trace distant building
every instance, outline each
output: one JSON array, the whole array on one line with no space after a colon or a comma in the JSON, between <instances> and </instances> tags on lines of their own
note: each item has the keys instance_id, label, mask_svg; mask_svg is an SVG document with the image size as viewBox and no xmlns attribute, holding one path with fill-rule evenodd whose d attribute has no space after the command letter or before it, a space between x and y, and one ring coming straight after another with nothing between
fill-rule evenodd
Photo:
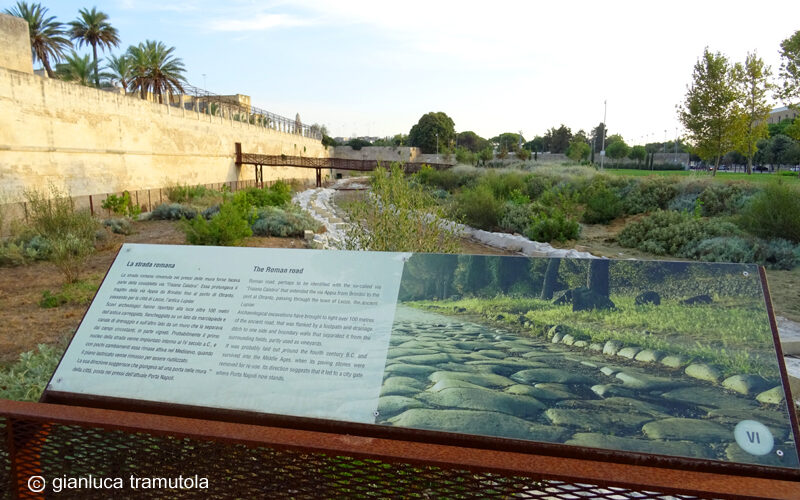
<instances>
[{"instance_id":1,"label":"distant building","mask_svg":"<svg viewBox=\"0 0 800 500\"><path fill-rule=\"evenodd\" d=\"M768 124L776 124L786 119L793 119L797 118L800 114L797 109L793 109L787 106L783 106L781 107L775 108L769 113L767 121Z\"/></svg>"}]
</instances>

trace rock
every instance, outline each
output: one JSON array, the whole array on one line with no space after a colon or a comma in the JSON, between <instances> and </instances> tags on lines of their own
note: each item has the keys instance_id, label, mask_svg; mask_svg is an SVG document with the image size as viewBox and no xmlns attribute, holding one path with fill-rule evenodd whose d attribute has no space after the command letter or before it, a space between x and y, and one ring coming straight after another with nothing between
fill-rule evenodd
<instances>
[{"instance_id":1,"label":"rock","mask_svg":"<svg viewBox=\"0 0 800 500\"><path fill-rule=\"evenodd\" d=\"M497 387L502 388L513 385L515 382L506 377L489 373L451 372L453 371L438 371L429 375L428 379L435 383L448 379L460 380L472 383L479 386L493 388Z\"/></svg>"},{"instance_id":2,"label":"rock","mask_svg":"<svg viewBox=\"0 0 800 500\"><path fill-rule=\"evenodd\" d=\"M626 387L635 389L652 390L666 390L681 387L688 384L664 377L653 376L632 370L627 369L616 374L616 378L620 379Z\"/></svg>"},{"instance_id":3,"label":"rock","mask_svg":"<svg viewBox=\"0 0 800 500\"><path fill-rule=\"evenodd\" d=\"M575 341L575 337L573 335L569 334L565 334L561 340L561 344L562 343L566 345L573 345Z\"/></svg>"},{"instance_id":4,"label":"rock","mask_svg":"<svg viewBox=\"0 0 800 500\"><path fill-rule=\"evenodd\" d=\"M589 346L589 345L588 341L584 340L576 340L573 345L574 347L581 348L585 348Z\"/></svg>"},{"instance_id":5,"label":"rock","mask_svg":"<svg viewBox=\"0 0 800 500\"><path fill-rule=\"evenodd\" d=\"M646 291L639 295L635 299L635 305L639 306L644 305L652 304L653 305L660 305L661 301L659 294L653 291Z\"/></svg>"},{"instance_id":6,"label":"rock","mask_svg":"<svg viewBox=\"0 0 800 500\"><path fill-rule=\"evenodd\" d=\"M511 375L512 380L525 384L530 384L540 382L550 382L566 384L591 384L592 380L585 376L578 374L574 374L564 370L549 368L539 368L535 369L524 370Z\"/></svg>"},{"instance_id":7,"label":"rock","mask_svg":"<svg viewBox=\"0 0 800 500\"><path fill-rule=\"evenodd\" d=\"M634 392L616 384L599 384L591 387L591 390L601 398L610 397L615 397L619 396L624 397L630 397L634 396Z\"/></svg>"},{"instance_id":8,"label":"rock","mask_svg":"<svg viewBox=\"0 0 800 500\"><path fill-rule=\"evenodd\" d=\"M426 354L406 356L397 358L392 358L397 362L416 365L433 365L452 361L452 357L448 354L440 353L438 354Z\"/></svg>"},{"instance_id":9,"label":"rock","mask_svg":"<svg viewBox=\"0 0 800 500\"><path fill-rule=\"evenodd\" d=\"M557 401L568 399L574 399L579 397L565 389L541 387L533 387L526 385L518 384L505 389L505 392L512 394L518 394L532 397L538 400ZM542 384L546 386L550 384Z\"/></svg>"},{"instance_id":10,"label":"rock","mask_svg":"<svg viewBox=\"0 0 800 500\"><path fill-rule=\"evenodd\" d=\"M715 458L711 449L707 446L684 441L662 441L613 436L602 433L577 433L565 444L572 445L615 450L619 450L697 458Z\"/></svg>"},{"instance_id":11,"label":"rock","mask_svg":"<svg viewBox=\"0 0 800 500\"><path fill-rule=\"evenodd\" d=\"M494 349L489 350L481 350L476 352L476 354L484 356L490 358L498 359L502 359L507 357L507 353Z\"/></svg>"},{"instance_id":12,"label":"rock","mask_svg":"<svg viewBox=\"0 0 800 500\"><path fill-rule=\"evenodd\" d=\"M753 408L757 405L750 400L727 393L717 388L697 386L693 386L672 390L661 395L664 399L672 401L677 401L706 409L731 408L744 409L749 408Z\"/></svg>"},{"instance_id":13,"label":"rock","mask_svg":"<svg viewBox=\"0 0 800 500\"><path fill-rule=\"evenodd\" d=\"M419 400L407 397L394 395L392 396L388 396L380 397L378 401L378 406L377 410L379 414L378 417L381 420L387 420L394 416L399 414L409 409L416 408L420 408L424 406Z\"/></svg>"},{"instance_id":14,"label":"rock","mask_svg":"<svg viewBox=\"0 0 800 500\"><path fill-rule=\"evenodd\" d=\"M428 366L398 363L386 367L385 372L393 375L402 376L406 376L414 378L425 377L436 371L435 368Z\"/></svg>"},{"instance_id":15,"label":"rock","mask_svg":"<svg viewBox=\"0 0 800 500\"><path fill-rule=\"evenodd\" d=\"M746 395L763 392L774 385L764 378L760 376L756 375L742 374L744 375L736 375L726 378L722 383L723 387L736 392Z\"/></svg>"},{"instance_id":16,"label":"rock","mask_svg":"<svg viewBox=\"0 0 800 500\"><path fill-rule=\"evenodd\" d=\"M568 329L566 326L562 325L556 325L551 327L548 331L546 336L548 339L552 339L555 334L558 333L563 334L561 335L568 333Z\"/></svg>"},{"instance_id":17,"label":"rock","mask_svg":"<svg viewBox=\"0 0 800 500\"><path fill-rule=\"evenodd\" d=\"M454 388L485 388L483 387L463 380L451 379L443 379L427 389L428 392L438 392L445 389Z\"/></svg>"},{"instance_id":18,"label":"rock","mask_svg":"<svg viewBox=\"0 0 800 500\"><path fill-rule=\"evenodd\" d=\"M686 357L679 355L669 355L661 359L661 364L667 367L672 368L679 368L683 366L686 362Z\"/></svg>"},{"instance_id":19,"label":"rock","mask_svg":"<svg viewBox=\"0 0 800 500\"><path fill-rule=\"evenodd\" d=\"M722 373L715 367L702 363L694 363L685 368L685 373L690 377L715 383L718 383Z\"/></svg>"},{"instance_id":20,"label":"rock","mask_svg":"<svg viewBox=\"0 0 800 500\"><path fill-rule=\"evenodd\" d=\"M697 305L710 304L714 301L709 295L705 294L694 296L686 299L680 302L680 304L685 305Z\"/></svg>"},{"instance_id":21,"label":"rock","mask_svg":"<svg viewBox=\"0 0 800 500\"><path fill-rule=\"evenodd\" d=\"M402 357L421 355L432 354L436 354L437 352L431 349L413 348L409 348L393 347L389 349L387 354L387 358L391 359L404 358Z\"/></svg>"},{"instance_id":22,"label":"rock","mask_svg":"<svg viewBox=\"0 0 800 500\"><path fill-rule=\"evenodd\" d=\"M545 407L541 402L529 396L509 394L489 389L479 388L448 388L437 392L424 394L420 396L426 403L441 407L456 409L464 409L499 412L522 418L532 419L537 417Z\"/></svg>"},{"instance_id":23,"label":"rock","mask_svg":"<svg viewBox=\"0 0 800 500\"><path fill-rule=\"evenodd\" d=\"M303 236L305 241L310 241L314 239L314 232L310 230L304 230L304 234Z\"/></svg>"},{"instance_id":24,"label":"rock","mask_svg":"<svg viewBox=\"0 0 800 500\"><path fill-rule=\"evenodd\" d=\"M492 411L415 409L411 409L389 420L390 424L402 427L455 432L472 434L549 442L562 442L563 438L567 435L567 431L550 426L534 424L513 416Z\"/></svg>"},{"instance_id":25,"label":"rock","mask_svg":"<svg viewBox=\"0 0 800 500\"><path fill-rule=\"evenodd\" d=\"M687 418L669 418L645 424L642 428L643 433L651 439L660 439L686 441L702 443L723 442L729 442L733 440L733 428L728 428L711 421Z\"/></svg>"},{"instance_id":26,"label":"rock","mask_svg":"<svg viewBox=\"0 0 800 500\"><path fill-rule=\"evenodd\" d=\"M605 343L603 350L603 354L610 355L616 355L620 350L623 346L622 342L615 340L610 340Z\"/></svg>"},{"instance_id":27,"label":"rock","mask_svg":"<svg viewBox=\"0 0 800 500\"><path fill-rule=\"evenodd\" d=\"M573 312L601 309L614 309L615 305L608 297L597 293L584 287L573 290Z\"/></svg>"},{"instance_id":28,"label":"rock","mask_svg":"<svg viewBox=\"0 0 800 500\"><path fill-rule=\"evenodd\" d=\"M617 354L618 356L630 359L632 359L640 352L640 348L634 347L628 346L630 347L625 347L619 350Z\"/></svg>"},{"instance_id":29,"label":"rock","mask_svg":"<svg viewBox=\"0 0 800 500\"><path fill-rule=\"evenodd\" d=\"M651 415L627 411L616 411L610 410L606 411L594 409L573 409L551 408L544 413L552 423L556 425L573 427L593 431L602 431L617 434L638 429L641 425L654 419Z\"/></svg>"},{"instance_id":30,"label":"rock","mask_svg":"<svg viewBox=\"0 0 800 500\"><path fill-rule=\"evenodd\" d=\"M388 377L383 383L381 390L381 396L397 395L404 396L415 395L425 388L425 383L413 378L407 377Z\"/></svg>"},{"instance_id":31,"label":"rock","mask_svg":"<svg viewBox=\"0 0 800 500\"><path fill-rule=\"evenodd\" d=\"M589 346L589 350L594 351L602 352L604 348L604 345L599 343L591 343Z\"/></svg>"},{"instance_id":32,"label":"rock","mask_svg":"<svg viewBox=\"0 0 800 500\"><path fill-rule=\"evenodd\" d=\"M552 344L553 343L560 343L566 334L560 332L556 332L551 339Z\"/></svg>"},{"instance_id":33,"label":"rock","mask_svg":"<svg viewBox=\"0 0 800 500\"><path fill-rule=\"evenodd\" d=\"M756 400L762 403L769 404L781 404L784 400L784 392L782 386L776 386L776 387L760 393L756 396Z\"/></svg>"},{"instance_id":34,"label":"rock","mask_svg":"<svg viewBox=\"0 0 800 500\"><path fill-rule=\"evenodd\" d=\"M603 366L605 367L600 368L600 371L607 376L612 376L621 370L621 368L617 367L607 366Z\"/></svg>"},{"instance_id":35,"label":"rock","mask_svg":"<svg viewBox=\"0 0 800 500\"><path fill-rule=\"evenodd\" d=\"M573 290L569 289L571 290L566 290L558 293L552 302L555 305L562 305L571 304L573 300Z\"/></svg>"},{"instance_id":36,"label":"rock","mask_svg":"<svg viewBox=\"0 0 800 500\"><path fill-rule=\"evenodd\" d=\"M635 356L635 360L646 363L653 363L658 361L665 355L660 351L646 349L641 351Z\"/></svg>"}]
</instances>

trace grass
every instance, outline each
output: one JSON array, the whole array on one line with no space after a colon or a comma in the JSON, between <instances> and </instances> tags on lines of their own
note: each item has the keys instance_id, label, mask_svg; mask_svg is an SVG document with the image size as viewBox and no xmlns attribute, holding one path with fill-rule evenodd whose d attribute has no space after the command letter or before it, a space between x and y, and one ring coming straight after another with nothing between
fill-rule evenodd
<instances>
[{"instance_id":1,"label":"grass","mask_svg":"<svg viewBox=\"0 0 800 500\"><path fill-rule=\"evenodd\" d=\"M39 344L37 349L22 353L16 363L0 369L0 398L21 401L37 401L50 379L65 349L69 337L65 336L58 344L54 345Z\"/></svg>"},{"instance_id":2,"label":"grass","mask_svg":"<svg viewBox=\"0 0 800 500\"><path fill-rule=\"evenodd\" d=\"M101 280L101 276L93 276L93 277L71 283L66 283L62 285L60 290L54 293L49 290L43 291L41 300L39 305L44 308L52 308L67 304L80 305L87 305L90 303L98 289Z\"/></svg>"},{"instance_id":3,"label":"grass","mask_svg":"<svg viewBox=\"0 0 800 500\"><path fill-rule=\"evenodd\" d=\"M533 324L527 331L535 335L544 335L550 326L560 324L568 327L578 336L599 344L614 339L629 345L682 355L716 365L728 376L741 373L775 375L774 353L771 348L771 332L765 310L755 305L751 299L737 299L716 297L713 305L688 307L679 304L677 300L663 300L661 305L636 306L632 296L611 295L618 309L609 310L573 312L571 305L556 306L548 301L530 298L499 297L492 299L469 298L455 301L417 302L410 304L418 307L439 309L443 312L452 311L456 308L464 308L469 313L482 315L493 319L503 315L502 321L510 328L519 329L523 320Z\"/></svg>"},{"instance_id":4,"label":"grass","mask_svg":"<svg viewBox=\"0 0 800 500\"><path fill-rule=\"evenodd\" d=\"M604 169L602 172L615 175L640 177L653 175L671 177L687 177L699 179L708 179L721 182L743 180L759 184L775 182L779 179L785 183L800 185L800 178L766 173L756 173L749 175L744 173L728 172L718 172L716 176L712 176L709 172L701 171L659 171L623 169Z\"/></svg>"}]
</instances>

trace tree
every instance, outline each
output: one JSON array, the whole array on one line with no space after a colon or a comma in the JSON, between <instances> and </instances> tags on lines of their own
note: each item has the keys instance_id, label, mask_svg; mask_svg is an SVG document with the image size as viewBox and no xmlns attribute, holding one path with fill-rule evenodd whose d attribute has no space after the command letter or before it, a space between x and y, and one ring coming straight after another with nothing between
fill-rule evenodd
<instances>
[{"instance_id":1,"label":"tree","mask_svg":"<svg viewBox=\"0 0 800 500\"><path fill-rule=\"evenodd\" d=\"M48 9L37 3L30 5L22 1L18 1L15 7L3 11L7 14L25 19L29 26L29 33L33 60L41 62L49 78L55 78L55 74L51 67L50 62L56 63L64 57L64 51L71 47L71 43L65 36L62 23L55 21L55 17L45 17Z\"/></svg>"},{"instance_id":2,"label":"tree","mask_svg":"<svg viewBox=\"0 0 800 500\"><path fill-rule=\"evenodd\" d=\"M552 258L549 259L547 268L544 276L540 298L543 300L548 300L552 299L558 280L559 270L561 262L561 258Z\"/></svg>"},{"instance_id":3,"label":"tree","mask_svg":"<svg viewBox=\"0 0 800 500\"><path fill-rule=\"evenodd\" d=\"M772 164L777 166L779 171L781 165L792 165L800 162L800 144L789 137L785 135L777 135L770 139L767 152L767 161Z\"/></svg>"},{"instance_id":4,"label":"tree","mask_svg":"<svg viewBox=\"0 0 800 500\"><path fill-rule=\"evenodd\" d=\"M721 158L726 152L732 149L736 138L737 93L727 58L718 52L713 54L706 48L702 57L694 66L693 82L688 88L684 103L678 107L679 119L688 132L688 137L693 149L703 160L714 161L713 175L715 175Z\"/></svg>"},{"instance_id":5,"label":"tree","mask_svg":"<svg viewBox=\"0 0 800 500\"><path fill-rule=\"evenodd\" d=\"M630 147L620 138L614 138L606 148L606 152L607 156L611 158L616 160L620 160L628 156L630 151Z\"/></svg>"},{"instance_id":6,"label":"tree","mask_svg":"<svg viewBox=\"0 0 800 500\"><path fill-rule=\"evenodd\" d=\"M497 145L498 149L502 150L504 149L508 152L517 152L521 143L525 141L521 134L506 132L508 133L503 133L491 139L491 142Z\"/></svg>"},{"instance_id":7,"label":"tree","mask_svg":"<svg viewBox=\"0 0 800 500\"><path fill-rule=\"evenodd\" d=\"M417 124L412 127L409 133L409 142L411 146L418 147L425 153L436 153L438 149L442 149L450 145L455 139L454 121L443 112L429 112L421 117Z\"/></svg>"},{"instance_id":8,"label":"tree","mask_svg":"<svg viewBox=\"0 0 800 500\"><path fill-rule=\"evenodd\" d=\"M536 152L544 152L544 140L542 136L535 136L532 140L524 144L523 148Z\"/></svg>"},{"instance_id":9,"label":"tree","mask_svg":"<svg viewBox=\"0 0 800 500\"><path fill-rule=\"evenodd\" d=\"M628 156L632 160L636 161L637 165L641 165L641 162L646 159L647 155L646 147L639 145L632 147Z\"/></svg>"},{"instance_id":10,"label":"tree","mask_svg":"<svg viewBox=\"0 0 800 500\"><path fill-rule=\"evenodd\" d=\"M781 64L779 74L782 81L782 85L777 95L788 104L798 106L796 100L800 99L800 29L791 36L781 42Z\"/></svg>"},{"instance_id":11,"label":"tree","mask_svg":"<svg viewBox=\"0 0 800 500\"><path fill-rule=\"evenodd\" d=\"M582 161L587 159L591 151L591 147L583 140L576 136L572 140L569 145L566 152L567 157L576 162Z\"/></svg>"},{"instance_id":12,"label":"tree","mask_svg":"<svg viewBox=\"0 0 800 500\"><path fill-rule=\"evenodd\" d=\"M78 46L86 44L92 46L93 54L95 87L100 87L99 81L97 51L98 44L103 49L119 46L120 41L117 30L108 23L108 15L98 11L93 7L91 11L85 8L80 10L78 19L69 23L70 27L70 36L72 40L77 40Z\"/></svg>"},{"instance_id":13,"label":"tree","mask_svg":"<svg viewBox=\"0 0 800 500\"><path fill-rule=\"evenodd\" d=\"M487 146L487 147L478 152L478 158L482 163L485 167L486 162L492 160L494 156L491 146Z\"/></svg>"},{"instance_id":14,"label":"tree","mask_svg":"<svg viewBox=\"0 0 800 500\"><path fill-rule=\"evenodd\" d=\"M127 56L131 61L133 77L129 84L131 91L138 91L142 99L146 99L148 91L158 98L158 102L163 102L162 93L170 94L183 91L182 84L184 80L183 74L185 70L182 60L173 55L174 47L167 48L162 42L148 40L143 43L129 47Z\"/></svg>"},{"instance_id":15,"label":"tree","mask_svg":"<svg viewBox=\"0 0 800 500\"><path fill-rule=\"evenodd\" d=\"M546 133L544 138L546 147L547 147L551 153L565 153L569 145L572 138L572 134L569 128L562 124L558 129L552 128Z\"/></svg>"},{"instance_id":16,"label":"tree","mask_svg":"<svg viewBox=\"0 0 800 500\"><path fill-rule=\"evenodd\" d=\"M95 65L90 59L88 55L81 57L73 50L70 55L65 58L63 63L59 63L56 68L56 75L61 79L65 81L74 82L84 86L93 86L92 79L95 73Z\"/></svg>"},{"instance_id":17,"label":"tree","mask_svg":"<svg viewBox=\"0 0 800 500\"><path fill-rule=\"evenodd\" d=\"M771 107L767 100L767 94L773 86L769 81L770 70L755 53L748 54L744 65L736 63L733 70L734 81L738 88L739 101L739 111L737 119L738 131L735 135L737 140L735 144L736 150L747 158L746 174L751 174L753 158L757 150L757 141L768 136L767 120Z\"/></svg>"},{"instance_id":18,"label":"tree","mask_svg":"<svg viewBox=\"0 0 800 500\"><path fill-rule=\"evenodd\" d=\"M487 140L479 136L474 132L470 131L466 131L458 134L456 138L456 145L459 147L463 147L471 152L476 153L490 145Z\"/></svg>"},{"instance_id":19,"label":"tree","mask_svg":"<svg viewBox=\"0 0 800 500\"><path fill-rule=\"evenodd\" d=\"M591 133L591 139L593 144L594 152L599 153L602 149L604 145L604 142L603 142L607 134L607 131L603 122L600 122L598 126L593 129ZM606 138L605 143L605 144L609 143Z\"/></svg>"},{"instance_id":20,"label":"tree","mask_svg":"<svg viewBox=\"0 0 800 500\"><path fill-rule=\"evenodd\" d=\"M108 70L99 75L107 80L113 85L119 84L126 93L132 76L132 65L130 60L125 54L118 56L111 55L106 58L106 69Z\"/></svg>"}]
</instances>

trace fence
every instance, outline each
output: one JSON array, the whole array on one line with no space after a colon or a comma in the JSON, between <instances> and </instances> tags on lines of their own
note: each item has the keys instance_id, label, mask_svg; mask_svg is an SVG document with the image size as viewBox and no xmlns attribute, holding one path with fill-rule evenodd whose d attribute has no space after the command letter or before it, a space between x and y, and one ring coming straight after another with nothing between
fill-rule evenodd
<instances>
[{"instance_id":1,"label":"fence","mask_svg":"<svg viewBox=\"0 0 800 500\"><path fill-rule=\"evenodd\" d=\"M128 190L132 203L140 206L143 212L148 212L160 204L170 202L168 195L170 190L178 186L133 190ZM110 195L122 196L124 192L118 192L75 196L71 197L76 210L89 210L92 215L110 217L114 215L110 209L101 208L103 204ZM238 180L196 185L191 187L201 187L214 190L226 190L233 192L252 187L258 187L262 185L255 179ZM0 210L7 220L28 220L28 202L20 202L0 205ZM293 183L298 182L305 186L311 184L308 179L291 179L283 181ZM264 185L270 185L276 181L267 181Z\"/></svg>"},{"instance_id":2,"label":"fence","mask_svg":"<svg viewBox=\"0 0 800 500\"><path fill-rule=\"evenodd\" d=\"M0 490L17 498L42 498L54 496L54 478L123 478L125 490L89 489L60 491L58 498L105 498L131 495L130 478L182 478L194 480L194 487L178 488L137 489L136 498L457 498L600 499L705 498L798 498L800 484L795 480L754 477L734 472L705 472L561 457L352 435L69 406L0 400L0 429L7 437L0 440ZM29 481L40 477L48 482L42 494L34 491L41 483ZM205 477L208 489L197 487Z\"/></svg>"}]
</instances>

